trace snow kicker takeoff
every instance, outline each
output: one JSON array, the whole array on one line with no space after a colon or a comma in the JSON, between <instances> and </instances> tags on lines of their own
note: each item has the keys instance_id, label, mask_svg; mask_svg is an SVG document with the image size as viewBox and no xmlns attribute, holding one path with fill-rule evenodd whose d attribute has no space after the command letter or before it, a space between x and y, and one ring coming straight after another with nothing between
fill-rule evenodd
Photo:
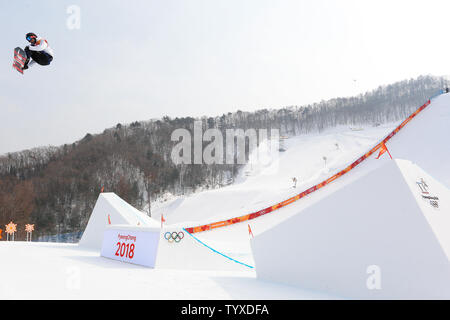
<instances>
[{"instance_id":1,"label":"snow kicker takeoff","mask_svg":"<svg viewBox=\"0 0 450 320\"><path fill-rule=\"evenodd\" d=\"M53 51L48 44L47 40L40 37L35 34L30 32L26 34L26 39L30 44L30 46L26 46L24 51L18 47L14 49L14 60L13 67L19 72L23 74L23 71L27 69L36 63L44 66L49 65L52 61L54 56Z\"/></svg>"}]
</instances>

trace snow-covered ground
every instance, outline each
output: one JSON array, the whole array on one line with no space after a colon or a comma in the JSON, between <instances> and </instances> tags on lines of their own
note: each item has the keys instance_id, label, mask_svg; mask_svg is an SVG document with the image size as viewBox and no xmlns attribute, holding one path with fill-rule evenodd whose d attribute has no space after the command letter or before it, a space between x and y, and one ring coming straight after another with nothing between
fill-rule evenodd
<instances>
[{"instance_id":1,"label":"snow-covered ground","mask_svg":"<svg viewBox=\"0 0 450 320\"><path fill-rule=\"evenodd\" d=\"M90 251L73 244L28 243L20 242L0 242L1 270L5 276L0 284L0 298L5 299L224 299L331 299L338 297L257 279L255 270L242 265L229 272L226 266L236 262L226 259L209 270L201 271L183 269L183 260L179 259L179 266L176 270L163 268L151 269L102 258L98 251ZM162 213L166 221L165 226L173 228L190 227L248 214L277 203L301 192L336 173L368 151L396 127L397 123L377 127L367 126L358 132L345 127L333 128L319 134L304 135L287 139L285 145L286 151L272 156L271 160L262 164L250 164L242 171L235 184L216 190L205 191L186 197L177 197L160 204L153 212L153 219L159 222ZM412 157L417 164L448 187L450 180L445 161L433 159L433 151L439 149L440 157L450 158L446 121L449 117L449 94L437 98L436 111L431 110L432 105L397 134L388 145L393 155L405 159ZM249 222L254 234L261 233L297 213L302 209L319 201L342 184L348 184L390 159L386 155L380 161L371 159L330 185L291 205ZM229 227L216 229L195 235L209 246L241 262L254 266L249 240L247 223L240 223ZM218 254L193 241L187 251L206 250L207 254ZM444 135L438 139L415 139L420 135L426 135L427 130L435 135ZM293 187L292 177L298 178L297 187Z\"/></svg>"},{"instance_id":2,"label":"snow-covered ground","mask_svg":"<svg viewBox=\"0 0 450 320\"><path fill-rule=\"evenodd\" d=\"M194 271L153 269L120 262L100 257L98 252L80 249L77 244L70 244L11 242L1 241L0 248L2 281L0 283L0 299L155 299L162 300L179 299L200 300L217 299L224 300L255 299L259 300L272 299L332 299L333 297L292 287L257 280L254 271L229 272L225 271Z\"/></svg>"}]
</instances>

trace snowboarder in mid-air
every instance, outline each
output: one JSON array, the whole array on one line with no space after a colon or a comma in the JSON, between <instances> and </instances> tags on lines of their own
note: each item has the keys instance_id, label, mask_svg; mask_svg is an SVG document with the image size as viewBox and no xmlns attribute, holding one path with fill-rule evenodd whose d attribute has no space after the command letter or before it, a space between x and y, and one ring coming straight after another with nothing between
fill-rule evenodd
<instances>
[{"instance_id":1,"label":"snowboarder in mid-air","mask_svg":"<svg viewBox=\"0 0 450 320\"><path fill-rule=\"evenodd\" d=\"M26 46L24 51L19 47L14 50L14 62L13 67L18 71L22 73L30 67L36 63L44 66L49 65L52 61L54 56L53 51L49 46L47 40L44 39L38 36L34 33L31 32L26 34L26 39L30 44L30 46Z\"/></svg>"}]
</instances>

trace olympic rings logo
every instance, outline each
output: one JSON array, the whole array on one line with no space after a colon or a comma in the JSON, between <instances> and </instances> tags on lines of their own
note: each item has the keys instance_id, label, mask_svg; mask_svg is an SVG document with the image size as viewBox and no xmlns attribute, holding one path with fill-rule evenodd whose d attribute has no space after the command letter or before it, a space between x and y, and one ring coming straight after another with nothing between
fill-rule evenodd
<instances>
[{"instance_id":1,"label":"olympic rings logo","mask_svg":"<svg viewBox=\"0 0 450 320\"><path fill-rule=\"evenodd\" d=\"M184 233L182 231L178 232L174 231L175 232L167 232L164 234L164 238L170 243L177 242L175 243L179 243L184 237Z\"/></svg>"}]
</instances>

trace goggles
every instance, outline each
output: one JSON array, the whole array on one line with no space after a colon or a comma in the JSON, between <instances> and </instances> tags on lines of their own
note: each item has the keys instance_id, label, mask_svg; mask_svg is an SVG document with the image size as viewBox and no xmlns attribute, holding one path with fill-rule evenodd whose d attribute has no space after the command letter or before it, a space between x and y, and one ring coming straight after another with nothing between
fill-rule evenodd
<instances>
[{"instance_id":1,"label":"goggles","mask_svg":"<svg viewBox=\"0 0 450 320\"><path fill-rule=\"evenodd\" d=\"M27 36L26 39L27 41L31 42L32 39L36 39L36 37L34 36Z\"/></svg>"}]
</instances>

